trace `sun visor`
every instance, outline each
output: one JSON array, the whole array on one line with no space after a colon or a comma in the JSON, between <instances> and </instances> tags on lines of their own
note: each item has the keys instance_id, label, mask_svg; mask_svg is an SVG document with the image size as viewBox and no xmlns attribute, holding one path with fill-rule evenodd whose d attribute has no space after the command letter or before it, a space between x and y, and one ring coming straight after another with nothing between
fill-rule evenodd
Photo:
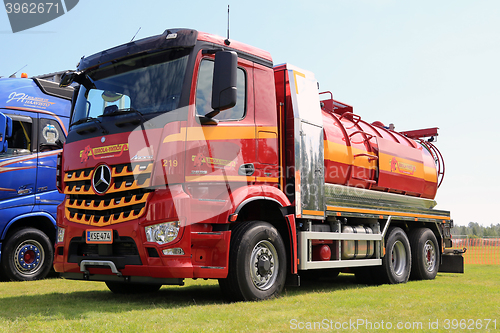
<instances>
[{"instance_id":1,"label":"sun visor","mask_svg":"<svg viewBox=\"0 0 500 333\"><path fill-rule=\"evenodd\" d=\"M198 33L196 30L184 29L171 29L166 31L161 35L153 36L124 44L95 54L85 58L82 58L78 66L79 71L100 65L143 52L156 51L172 48L187 48L192 47L196 44Z\"/></svg>"}]
</instances>

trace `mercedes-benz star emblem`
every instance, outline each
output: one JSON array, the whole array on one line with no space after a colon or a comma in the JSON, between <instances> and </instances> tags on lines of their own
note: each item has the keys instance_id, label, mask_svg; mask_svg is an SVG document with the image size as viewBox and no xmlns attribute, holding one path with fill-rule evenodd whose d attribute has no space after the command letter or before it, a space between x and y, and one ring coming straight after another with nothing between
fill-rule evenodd
<instances>
[{"instance_id":1,"label":"mercedes-benz star emblem","mask_svg":"<svg viewBox=\"0 0 500 333\"><path fill-rule=\"evenodd\" d=\"M106 192L109 188L111 183L111 172L110 168L106 165L102 164L104 165L99 165L95 170L92 179L92 184L94 189L98 194L102 194Z\"/></svg>"}]
</instances>

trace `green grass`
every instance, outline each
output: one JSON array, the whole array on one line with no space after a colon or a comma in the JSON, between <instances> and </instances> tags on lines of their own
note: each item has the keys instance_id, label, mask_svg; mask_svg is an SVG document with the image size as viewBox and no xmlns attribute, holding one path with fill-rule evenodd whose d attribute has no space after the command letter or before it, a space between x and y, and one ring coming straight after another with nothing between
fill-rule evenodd
<instances>
[{"instance_id":1,"label":"green grass","mask_svg":"<svg viewBox=\"0 0 500 333\"><path fill-rule=\"evenodd\" d=\"M422 323L422 329L401 330L408 332L462 332L468 329L444 330L445 319L471 320L486 319L496 320L496 331L492 321L489 325L489 330L484 330L485 320L482 329L473 332L500 331L500 266L486 265L466 265L466 274L441 274L433 281L412 281L403 285L366 286L355 283L352 275L342 274L336 280L309 282L298 288L286 288L281 298L262 302L228 303L223 301L216 281L187 280L184 287L165 286L157 294L126 296L111 294L103 283L53 279L31 282L0 282L0 332L138 332L142 331L181 332L244 332L336 331L334 325L362 320L370 322L374 325L391 322L394 330L367 328L361 325L355 331L351 327L341 331L352 332L394 331L398 322L405 323ZM312 325L316 322L329 325L332 320L333 329L298 329L299 325ZM429 322L439 322L439 330L429 330Z\"/></svg>"}]
</instances>

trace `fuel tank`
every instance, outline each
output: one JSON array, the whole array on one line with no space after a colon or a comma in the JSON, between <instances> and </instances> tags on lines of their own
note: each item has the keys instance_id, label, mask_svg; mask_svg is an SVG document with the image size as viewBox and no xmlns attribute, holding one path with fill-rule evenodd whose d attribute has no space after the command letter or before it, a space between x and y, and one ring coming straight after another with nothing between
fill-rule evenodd
<instances>
[{"instance_id":1,"label":"fuel tank","mask_svg":"<svg viewBox=\"0 0 500 333\"><path fill-rule=\"evenodd\" d=\"M321 100L324 136L324 147L325 181L329 183L414 196L431 199L435 197L438 186L438 171L435 160L427 142L423 144L385 126L380 122L368 123L352 112L352 107L331 99Z\"/></svg>"},{"instance_id":2,"label":"fuel tank","mask_svg":"<svg viewBox=\"0 0 500 333\"><path fill-rule=\"evenodd\" d=\"M342 259L363 259L372 257L374 253L374 241L361 240L357 241L348 240L344 240L342 243ZM342 233L374 234L371 228L361 225L357 226L349 226L347 225L342 227Z\"/></svg>"}]
</instances>

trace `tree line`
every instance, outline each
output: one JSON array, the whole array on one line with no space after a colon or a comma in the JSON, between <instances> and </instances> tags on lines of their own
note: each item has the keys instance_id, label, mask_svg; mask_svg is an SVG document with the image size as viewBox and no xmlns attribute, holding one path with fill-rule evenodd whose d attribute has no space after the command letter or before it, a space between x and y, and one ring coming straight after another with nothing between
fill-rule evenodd
<instances>
[{"instance_id":1,"label":"tree line","mask_svg":"<svg viewBox=\"0 0 500 333\"><path fill-rule=\"evenodd\" d=\"M468 236L481 238L482 237L500 237L500 224L492 225L486 227L479 224L475 222L471 222L466 226L454 226L451 231L452 235L468 235Z\"/></svg>"}]
</instances>

